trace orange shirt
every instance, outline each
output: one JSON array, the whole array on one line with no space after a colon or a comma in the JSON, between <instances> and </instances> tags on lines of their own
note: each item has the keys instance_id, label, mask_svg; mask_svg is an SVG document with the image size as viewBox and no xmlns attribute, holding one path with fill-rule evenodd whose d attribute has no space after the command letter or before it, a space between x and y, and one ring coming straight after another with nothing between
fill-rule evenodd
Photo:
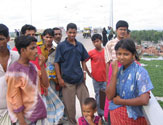
<instances>
[{"instance_id":1,"label":"orange shirt","mask_svg":"<svg viewBox=\"0 0 163 125\"><path fill-rule=\"evenodd\" d=\"M104 54L104 49L101 50L103 51L98 51L95 49L92 50L88 52L89 55L89 59L91 59L91 67L92 73L91 71L92 76L96 81L101 82L106 81L106 68Z\"/></svg>"}]
</instances>

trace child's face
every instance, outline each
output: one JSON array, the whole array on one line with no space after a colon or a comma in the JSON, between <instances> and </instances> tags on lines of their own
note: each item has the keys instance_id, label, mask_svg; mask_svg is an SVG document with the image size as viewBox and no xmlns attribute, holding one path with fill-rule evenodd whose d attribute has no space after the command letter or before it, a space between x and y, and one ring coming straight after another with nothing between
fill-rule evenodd
<instances>
[{"instance_id":1,"label":"child's face","mask_svg":"<svg viewBox=\"0 0 163 125\"><path fill-rule=\"evenodd\" d=\"M95 114L96 110L92 109L91 105L82 105L82 109L83 115L85 118L89 117L93 118L94 116L94 112Z\"/></svg>"},{"instance_id":2,"label":"child's face","mask_svg":"<svg viewBox=\"0 0 163 125\"><path fill-rule=\"evenodd\" d=\"M32 61L36 60L36 58L38 55L37 47L36 42L31 42L31 44L27 47L24 49L24 53L26 57L27 58L29 59L27 60L34 60Z\"/></svg>"},{"instance_id":3,"label":"child's face","mask_svg":"<svg viewBox=\"0 0 163 125\"><path fill-rule=\"evenodd\" d=\"M133 62L135 58L135 54L133 54L129 51L125 49L119 48L116 53L118 61L126 68Z\"/></svg>"},{"instance_id":4,"label":"child's face","mask_svg":"<svg viewBox=\"0 0 163 125\"><path fill-rule=\"evenodd\" d=\"M0 35L0 52L2 52L7 49L7 43L9 40L9 36L8 38L4 37L6 36Z\"/></svg>"},{"instance_id":5,"label":"child's face","mask_svg":"<svg viewBox=\"0 0 163 125\"><path fill-rule=\"evenodd\" d=\"M102 41L99 39L97 39L93 41L93 43L96 49L101 49L101 45Z\"/></svg>"},{"instance_id":6,"label":"child's face","mask_svg":"<svg viewBox=\"0 0 163 125\"><path fill-rule=\"evenodd\" d=\"M54 40L54 37L48 34L44 35L46 36L43 36L44 41L46 45L52 45L52 41Z\"/></svg>"},{"instance_id":7,"label":"child's face","mask_svg":"<svg viewBox=\"0 0 163 125\"><path fill-rule=\"evenodd\" d=\"M72 28L68 29L67 33L66 31L68 38L68 40L72 41L75 40L76 34L77 34L77 30L75 29L70 29Z\"/></svg>"}]
</instances>

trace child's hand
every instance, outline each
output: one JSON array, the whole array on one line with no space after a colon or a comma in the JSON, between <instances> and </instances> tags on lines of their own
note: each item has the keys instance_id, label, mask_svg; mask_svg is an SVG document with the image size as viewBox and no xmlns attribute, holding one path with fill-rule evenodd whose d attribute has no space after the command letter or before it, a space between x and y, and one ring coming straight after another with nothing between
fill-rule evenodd
<instances>
[{"instance_id":1,"label":"child's hand","mask_svg":"<svg viewBox=\"0 0 163 125\"><path fill-rule=\"evenodd\" d=\"M94 125L93 118L92 120L91 116L87 116L86 119L89 124L90 125Z\"/></svg>"},{"instance_id":2,"label":"child's hand","mask_svg":"<svg viewBox=\"0 0 163 125\"><path fill-rule=\"evenodd\" d=\"M120 101L121 103L121 100L120 96L117 96L113 98L113 100L114 104L119 105L121 105Z\"/></svg>"},{"instance_id":3,"label":"child's hand","mask_svg":"<svg viewBox=\"0 0 163 125\"><path fill-rule=\"evenodd\" d=\"M44 66L45 62L45 57L43 55L39 54L38 57L38 59L40 67Z\"/></svg>"},{"instance_id":4,"label":"child's hand","mask_svg":"<svg viewBox=\"0 0 163 125\"><path fill-rule=\"evenodd\" d=\"M116 75L118 72L118 61L116 60L111 63L112 67L112 74Z\"/></svg>"}]
</instances>

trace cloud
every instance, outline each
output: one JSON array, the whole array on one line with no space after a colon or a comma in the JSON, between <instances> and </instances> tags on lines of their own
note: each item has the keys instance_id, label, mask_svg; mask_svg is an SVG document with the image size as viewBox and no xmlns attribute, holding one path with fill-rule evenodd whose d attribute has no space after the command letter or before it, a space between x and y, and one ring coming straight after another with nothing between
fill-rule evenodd
<instances>
[{"instance_id":1,"label":"cloud","mask_svg":"<svg viewBox=\"0 0 163 125\"><path fill-rule=\"evenodd\" d=\"M51 0L6 0L1 2L0 15L0 22L5 24L12 30L17 28L21 28L24 24L28 24L32 22L33 26L34 25L39 29L52 27L57 26L62 26L66 27L69 22L74 22L80 27L90 26L97 27L107 27L110 23L110 12L111 14L110 5L110 0L57 0L59 1ZM130 28L131 30L136 29L163 29L163 22L162 24L163 16L163 10L162 12L163 0L113 0L113 19L114 23L113 28L115 28L115 25L118 20L123 19L129 22ZM32 11L32 16L31 14Z\"/></svg>"}]
</instances>

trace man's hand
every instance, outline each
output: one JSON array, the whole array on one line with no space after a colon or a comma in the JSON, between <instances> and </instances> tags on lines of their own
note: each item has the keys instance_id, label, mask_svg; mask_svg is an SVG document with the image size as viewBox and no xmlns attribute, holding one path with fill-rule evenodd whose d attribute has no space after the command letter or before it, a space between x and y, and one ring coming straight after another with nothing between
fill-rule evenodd
<instances>
[{"instance_id":1,"label":"man's hand","mask_svg":"<svg viewBox=\"0 0 163 125\"><path fill-rule=\"evenodd\" d=\"M63 79L61 77L59 80L58 78L59 85L62 87L66 87L66 86Z\"/></svg>"},{"instance_id":2,"label":"man's hand","mask_svg":"<svg viewBox=\"0 0 163 125\"><path fill-rule=\"evenodd\" d=\"M84 80L85 82L86 79L86 71L83 72Z\"/></svg>"}]
</instances>

